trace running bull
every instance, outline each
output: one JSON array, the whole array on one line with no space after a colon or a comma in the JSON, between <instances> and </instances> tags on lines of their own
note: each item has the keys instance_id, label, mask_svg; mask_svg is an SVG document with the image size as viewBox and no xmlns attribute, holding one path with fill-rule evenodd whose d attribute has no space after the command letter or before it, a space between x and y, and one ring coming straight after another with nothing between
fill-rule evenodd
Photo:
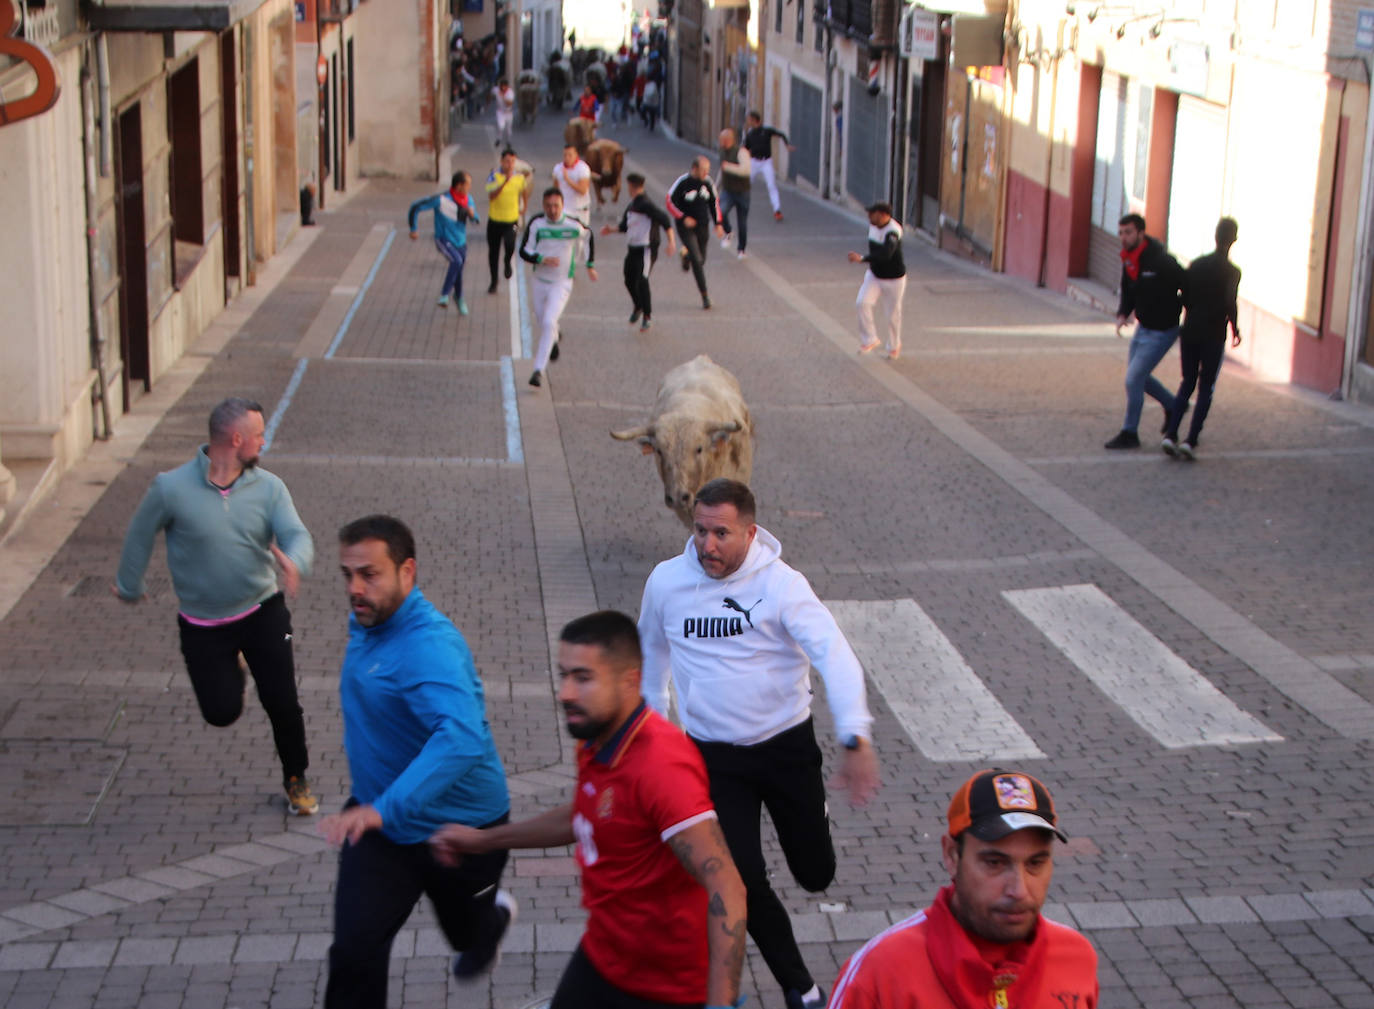
<instances>
[{"instance_id":1,"label":"running bull","mask_svg":"<svg viewBox=\"0 0 1374 1009\"><path fill-rule=\"evenodd\" d=\"M621 174L624 166L625 148L615 141L607 139L597 139L589 144L583 156L591 171L593 184L596 194L598 206L604 205L603 189L613 189L612 202L618 202L621 188Z\"/></svg>"},{"instance_id":2,"label":"running bull","mask_svg":"<svg viewBox=\"0 0 1374 1009\"><path fill-rule=\"evenodd\" d=\"M644 454L653 454L664 486L664 502L690 530L692 523L692 506L697 489L714 478L726 477L748 483L751 477L754 442L752 419L735 376L705 355L701 355L670 370L661 382L650 421L643 426L611 432L613 439L638 441Z\"/></svg>"}]
</instances>

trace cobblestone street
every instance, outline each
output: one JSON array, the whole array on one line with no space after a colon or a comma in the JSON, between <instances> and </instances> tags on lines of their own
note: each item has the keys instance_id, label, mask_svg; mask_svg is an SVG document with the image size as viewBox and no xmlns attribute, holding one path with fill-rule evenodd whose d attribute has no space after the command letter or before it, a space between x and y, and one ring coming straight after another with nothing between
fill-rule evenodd
<instances>
[{"instance_id":1,"label":"cobblestone street","mask_svg":"<svg viewBox=\"0 0 1374 1009\"><path fill-rule=\"evenodd\" d=\"M1108 318L1059 297L953 259L908 232L904 346L900 361L859 354L853 302L864 272L844 255L864 248L866 220L784 187L785 221L774 223L761 186L754 191L748 259L712 241L706 266L714 308L703 312L692 278L661 258L653 275L654 328L628 327L620 234L596 240L599 283L580 276L563 321L562 353L539 390L527 386L532 348L524 268L489 296L484 226L469 228L465 317L435 304L443 269L423 217L419 242L408 241L405 209L439 184L375 179L319 214L185 359L0 547L0 998L7 1009L301 1009L322 1004L337 857L307 821L286 816L267 719L253 697L230 729L201 722L178 648L173 597L160 545L149 571L150 599L127 607L108 592L129 518L153 476L191 457L215 402L236 394L264 404L271 440L262 465L284 479L316 544L316 568L291 606L314 789L328 811L348 798L337 685L348 611L335 570L337 527L367 512L393 512L416 531L420 586L466 635L486 685L490 720L511 781L515 819L567 799L573 754L552 700L549 647L568 618L605 606L636 614L645 576L686 541L651 461L607 432L644 421L666 370L702 352L737 375L756 422L759 519L838 617L866 668L884 789L864 810L833 802L839 873L824 895L794 885L776 848L769 853L811 971L827 990L845 959L869 936L926 904L945 880L938 841L950 792L981 766L1020 765L1050 785L1071 842L1058 851L1048 916L1080 927L1101 954L1102 1006L1120 1009L1374 1008L1374 506L1374 412L1223 370L1197 464L1172 461L1153 448L1160 412L1147 403L1139 453L1100 448L1120 428L1126 348ZM464 990L447 979L447 947L426 904L413 915L392 953L391 1005L516 1008L553 989L582 928L576 867L569 850L514 853L505 878L521 909L491 982ZM696 150L637 126L610 131L658 201ZM559 153L561 121L548 114L515 135L540 192ZM494 153L489 125L464 126L454 164L473 173L476 208ZM751 1007L782 1009L782 996L752 945L744 985ZM830 768L838 750L820 697L815 710ZM618 222L625 194L594 212L593 227ZM1177 352L1156 373L1176 385Z\"/></svg>"}]
</instances>

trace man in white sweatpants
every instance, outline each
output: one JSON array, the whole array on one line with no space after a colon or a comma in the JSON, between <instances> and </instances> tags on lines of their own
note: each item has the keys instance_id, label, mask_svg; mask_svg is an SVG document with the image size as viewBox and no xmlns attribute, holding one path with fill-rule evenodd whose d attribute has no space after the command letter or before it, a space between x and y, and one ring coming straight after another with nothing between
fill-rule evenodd
<instances>
[{"instance_id":1,"label":"man in white sweatpants","mask_svg":"<svg viewBox=\"0 0 1374 1009\"><path fill-rule=\"evenodd\" d=\"M537 214L528 222L520 248L520 257L532 265L531 297L533 312L539 330L539 343L529 384L538 388L542 383L542 373L550 361L558 358L557 343L560 317L572 292L579 251L585 246L585 262L588 275L593 282L598 279L594 263L594 236L584 221L563 214L563 195L557 187L550 187L543 194L543 214Z\"/></svg>"},{"instance_id":2,"label":"man in white sweatpants","mask_svg":"<svg viewBox=\"0 0 1374 1009\"><path fill-rule=\"evenodd\" d=\"M881 342L875 330L874 305L881 302L888 315L887 357L894 361L900 356L901 344L902 302L906 284L906 273L902 252L902 228L893 218L890 203L878 202L867 208L870 223L867 255L849 251L848 260L852 263L867 263L868 267L856 301L860 334L860 355L877 348Z\"/></svg>"},{"instance_id":3,"label":"man in white sweatpants","mask_svg":"<svg viewBox=\"0 0 1374 1009\"><path fill-rule=\"evenodd\" d=\"M750 182L761 175L765 182L775 220L779 222L783 220L776 180L776 174L772 159L772 142L774 137L778 137L789 151L795 151L785 133L763 124L761 114L751 110L746 117L746 131L741 145L750 153Z\"/></svg>"}]
</instances>

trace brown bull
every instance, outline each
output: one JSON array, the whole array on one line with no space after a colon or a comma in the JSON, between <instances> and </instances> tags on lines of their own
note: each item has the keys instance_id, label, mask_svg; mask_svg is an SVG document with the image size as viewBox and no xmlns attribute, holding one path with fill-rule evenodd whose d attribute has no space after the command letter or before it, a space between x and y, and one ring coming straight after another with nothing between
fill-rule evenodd
<instances>
[{"instance_id":1,"label":"brown bull","mask_svg":"<svg viewBox=\"0 0 1374 1009\"><path fill-rule=\"evenodd\" d=\"M594 121L579 116L569 120L564 129L564 146L576 146L580 158L585 158L588 148L594 139L596 126Z\"/></svg>"},{"instance_id":2,"label":"brown bull","mask_svg":"<svg viewBox=\"0 0 1374 1009\"><path fill-rule=\"evenodd\" d=\"M592 180L596 193L598 205L604 205L603 188L613 189L612 202L618 202L621 186L621 177L626 151L619 143L608 139L599 139L592 142L583 157L592 171Z\"/></svg>"},{"instance_id":3,"label":"brown bull","mask_svg":"<svg viewBox=\"0 0 1374 1009\"><path fill-rule=\"evenodd\" d=\"M638 440L644 454L653 454L664 486L664 502L689 529L692 525L692 506L697 489L716 477L728 477L748 484L751 476L754 443L752 420L736 377L704 355L699 356L670 370L660 385L651 418L646 425L610 433L617 440Z\"/></svg>"}]
</instances>

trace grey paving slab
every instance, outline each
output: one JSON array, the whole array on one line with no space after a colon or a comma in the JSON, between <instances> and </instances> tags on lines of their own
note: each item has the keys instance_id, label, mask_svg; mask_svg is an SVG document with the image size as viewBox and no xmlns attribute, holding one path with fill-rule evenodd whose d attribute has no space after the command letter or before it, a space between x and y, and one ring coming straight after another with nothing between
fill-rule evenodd
<instances>
[{"instance_id":1,"label":"grey paving slab","mask_svg":"<svg viewBox=\"0 0 1374 1009\"><path fill-rule=\"evenodd\" d=\"M1374 903L1359 890L1329 890L1305 893L1305 899L1325 917L1344 917L1368 915L1374 912Z\"/></svg>"},{"instance_id":2,"label":"grey paving slab","mask_svg":"<svg viewBox=\"0 0 1374 1009\"><path fill-rule=\"evenodd\" d=\"M179 940L173 960L174 964L185 965L226 963L230 961L237 942L237 937L232 935L218 935L214 936L188 937Z\"/></svg>"},{"instance_id":3,"label":"grey paving slab","mask_svg":"<svg viewBox=\"0 0 1374 1009\"><path fill-rule=\"evenodd\" d=\"M93 884L91 889L99 892L103 892L132 903L140 903L159 898L175 891L175 888L149 880L132 877L123 877Z\"/></svg>"},{"instance_id":4,"label":"grey paving slab","mask_svg":"<svg viewBox=\"0 0 1374 1009\"><path fill-rule=\"evenodd\" d=\"M1164 899L1147 899L1126 901L1126 906L1137 922L1143 927L1173 926L1193 924L1198 920L1181 900L1170 898Z\"/></svg>"},{"instance_id":5,"label":"grey paving slab","mask_svg":"<svg viewBox=\"0 0 1374 1009\"><path fill-rule=\"evenodd\" d=\"M171 964L175 956L177 944L177 940L173 938L152 938L126 937L120 941L119 947L113 959L113 967L126 967L162 966Z\"/></svg>"},{"instance_id":6,"label":"grey paving slab","mask_svg":"<svg viewBox=\"0 0 1374 1009\"><path fill-rule=\"evenodd\" d=\"M1246 901L1263 922L1304 920L1320 917L1320 912L1300 894L1274 894L1247 896Z\"/></svg>"},{"instance_id":7,"label":"grey paving slab","mask_svg":"<svg viewBox=\"0 0 1374 1009\"><path fill-rule=\"evenodd\" d=\"M54 969L88 968L93 967L103 968L109 965L116 951L117 940L71 940L61 943L53 956L50 966Z\"/></svg>"},{"instance_id":8,"label":"grey paving slab","mask_svg":"<svg viewBox=\"0 0 1374 1009\"><path fill-rule=\"evenodd\" d=\"M171 866L163 866L148 870L140 874L140 878L179 890L190 889L214 882L218 877L207 873L199 872L176 865Z\"/></svg>"},{"instance_id":9,"label":"grey paving slab","mask_svg":"<svg viewBox=\"0 0 1374 1009\"><path fill-rule=\"evenodd\" d=\"M1258 920L1256 913L1248 906L1242 897L1210 897L1192 896L1184 898L1188 906L1201 922L1212 924L1246 923Z\"/></svg>"},{"instance_id":10,"label":"grey paving slab","mask_svg":"<svg viewBox=\"0 0 1374 1009\"><path fill-rule=\"evenodd\" d=\"M48 966L58 946L57 942L15 942L0 946L0 971L42 970Z\"/></svg>"},{"instance_id":11,"label":"grey paving slab","mask_svg":"<svg viewBox=\"0 0 1374 1009\"><path fill-rule=\"evenodd\" d=\"M51 929L63 927L80 920L85 915L45 902L38 902L9 908L4 911L4 917L37 929Z\"/></svg>"},{"instance_id":12,"label":"grey paving slab","mask_svg":"<svg viewBox=\"0 0 1374 1009\"><path fill-rule=\"evenodd\" d=\"M1126 904L1118 901L1104 902L1070 902L1068 906L1080 929L1128 928L1137 927L1139 923Z\"/></svg>"},{"instance_id":13,"label":"grey paving slab","mask_svg":"<svg viewBox=\"0 0 1374 1009\"><path fill-rule=\"evenodd\" d=\"M48 902L82 915L92 917L120 909L130 905L130 901L91 889L83 889L51 898Z\"/></svg>"}]
</instances>

